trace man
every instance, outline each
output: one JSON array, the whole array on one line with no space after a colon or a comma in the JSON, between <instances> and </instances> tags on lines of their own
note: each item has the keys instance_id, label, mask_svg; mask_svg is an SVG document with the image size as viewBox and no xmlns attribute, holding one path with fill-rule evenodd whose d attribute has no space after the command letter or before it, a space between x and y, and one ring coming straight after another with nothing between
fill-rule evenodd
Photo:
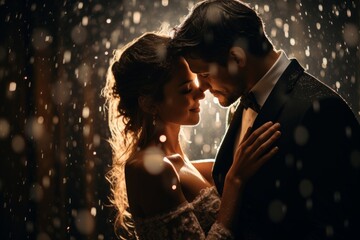
<instances>
[{"instance_id":1,"label":"man","mask_svg":"<svg viewBox=\"0 0 360 240\"><path fill-rule=\"evenodd\" d=\"M360 239L360 126L349 106L338 94L315 78L304 71L296 59L289 59L283 51L276 51L264 31L262 19L249 6L237 0L205 0L195 5L181 25L176 29L171 45L171 50L184 56L193 72L197 73L201 90L208 90L217 98L222 106L235 106L236 110L218 151L213 169L213 178L219 193L221 194L225 177L232 163L234 147L238 145L247 129L255 129L267 121L280 122L282 135L277 143L279 150L278 154L270 160L247 182L237 214L237 220L232 229L237 239Z\"/></svg>"}]
</instances>

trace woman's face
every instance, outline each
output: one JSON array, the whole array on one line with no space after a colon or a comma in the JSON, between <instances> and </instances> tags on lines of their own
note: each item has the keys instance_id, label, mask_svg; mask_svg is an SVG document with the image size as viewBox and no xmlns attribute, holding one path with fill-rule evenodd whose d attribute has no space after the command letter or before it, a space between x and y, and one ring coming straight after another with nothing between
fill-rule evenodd
<instances>
[{"instance_id":1,"label":"woman's face","mask_svg":"<svg viewBox=\"0 0 360 240\"><path fill-rule=\"evenodd\" d=\"M173 123L181 125L194 125L198 123L200 119L200 105L199 100L204 98L204 94L199 88L196 82L196 75L191 72L188 65L185 60L186 59L181 58L178 62L177 66L171 80L165 84L164 89L164 100L158 104L158 115L161 120L165 123Z\"/></svg>"}]
</instances>

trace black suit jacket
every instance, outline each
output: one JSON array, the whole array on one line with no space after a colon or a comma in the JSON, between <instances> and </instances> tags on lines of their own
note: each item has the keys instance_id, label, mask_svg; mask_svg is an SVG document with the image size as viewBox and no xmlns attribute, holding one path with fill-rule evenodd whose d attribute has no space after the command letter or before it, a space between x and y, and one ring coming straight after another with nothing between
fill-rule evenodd
<instances>
[{"instance_id":1,"label":"black suit jacket","mask_svg":"<svg viewBox=\"0 0 360 240\"><path fill-rule=\"evenodd\" d=\"M236 239L360 239L360 142L360 126L352 111L343 99L334 91L304 71L296 60L292 60L290 64L280 78L256 118L252 129L256 129L267 121L279 122L281 126L281 137L276 144L279 148L278 154L267 162L247 183L243 192L242 201L234 228ZM232 162L235 138L241 125L242 108L238 107L223 140L217 155L213 171L213 177L219 193L222 193L225 176Z\"/></svg>"}]
</instances>

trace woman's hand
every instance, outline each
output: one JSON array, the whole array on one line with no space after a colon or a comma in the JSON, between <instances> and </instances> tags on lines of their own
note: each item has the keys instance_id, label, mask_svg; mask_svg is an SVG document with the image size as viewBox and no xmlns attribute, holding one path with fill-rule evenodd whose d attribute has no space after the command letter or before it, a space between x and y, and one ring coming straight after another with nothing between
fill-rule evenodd
<instances>
[{"instance_id":1,"label":"woman's hand","mask_svg":"<svg viewBox=\"0 0 360 240\"><path fill-rule=\"evenodd\" d=\"M268 160L275 155L279 148L273 145L280 136L280 124L278 123L267 122L250 134L250 127L247 131L242 141L236 149L235 151L233 163L228 172L226 177L237 181L244 182L248 179Z\"/></svg>"}]
</instances>

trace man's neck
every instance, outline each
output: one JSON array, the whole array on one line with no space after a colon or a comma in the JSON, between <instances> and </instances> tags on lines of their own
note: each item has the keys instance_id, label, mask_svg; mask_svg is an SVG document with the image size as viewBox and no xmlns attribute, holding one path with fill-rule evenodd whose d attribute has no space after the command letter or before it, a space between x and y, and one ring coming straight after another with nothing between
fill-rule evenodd
<instances>
[{"instance_id":1,"label":"man's neck","mask_svg":"<svg viewBox=\"0 0 360 240\"><path fill-rule=\"evenodd\" d=\"M266 74L275 63L279 57L280 56L280 52L273 50L264 57L258 58L260 57L250 56L248 58L248 72L249 72L248 76L248 80L249 86L248 84L248 89L250 89Z\"/></svg>"}]
</instances>

